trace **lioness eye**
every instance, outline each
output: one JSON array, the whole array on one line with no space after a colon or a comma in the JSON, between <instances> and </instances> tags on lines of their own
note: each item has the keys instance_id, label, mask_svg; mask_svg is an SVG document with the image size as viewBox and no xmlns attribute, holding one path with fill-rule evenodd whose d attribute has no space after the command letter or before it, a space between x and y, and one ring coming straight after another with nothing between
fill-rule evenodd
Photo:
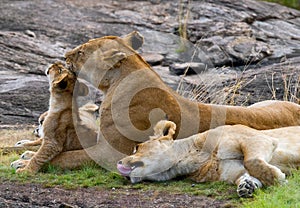
<instances>
[{"instance_id":1,"label":"lioness eye","mask_svg":"<svg viewBox=\"0 0 300 208\"><path fill-rule=\"evenodd\" d=\"M134 155L136 153L138 149L138 145L137 144L134 148L133 153Z\"/></svg>"},{"instance_id":2,"label":"lioness eye","mask_svg":"<svg viewBox=\"0 0 300 208\"><path fill-rule=\"evenodd\" d=\"M83 55L83 51L78 51L78 55L80 56Z\"/></svg>"}]
</instances>

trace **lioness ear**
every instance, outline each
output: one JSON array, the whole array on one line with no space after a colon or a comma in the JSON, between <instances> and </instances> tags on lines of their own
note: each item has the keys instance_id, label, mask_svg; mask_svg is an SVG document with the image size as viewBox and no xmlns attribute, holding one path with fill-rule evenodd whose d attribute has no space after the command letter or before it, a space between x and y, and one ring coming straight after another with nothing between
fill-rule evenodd
<instances>
[{"instance_id":1,"label":"lioness ear","mask_svg":"<svg viewBox=\"0 0 300 208\"><path fill-rule=\"evenodd\" d=\"M135 31L134 31L130 33L123 38L122 38L124 42L135 50L139 49L143 44L144 42L144 38L139 32Z\"/></svg>"},{"instance_id":2,"label":"lioness ear","mask_svg":"<svg viewBox=\"0 0 300 208\"><path fill-rule=\"evenodd\" d=\"M89 94L89 90L88 86L83 83L79 82L76 86L76 92L78 96L87 96Z\"/></svg>"},{"instance_id":3,"label":"lioness ear","mask_svg":"<svg viewBox=\"0 0 300 208\"><path fill-rule=\"evenodd\" d=\"M175 135L176 128L176 124L174 122L168 121L167 121L163 130L163 136L168 136L173 138L174 133Z\"/></svg>"},{"instance_id":4,"label":"lioness ear","mask_svg":"<svg viewBox=\"0 0 300 208\"><path fill-rule=\"evenodd\" d=\"M103 60L104 60L106 65L108 65L112 67L114 66L127 57L126 54L126 53L120 51L115 49L111 49L113 50L105 51L107 52L103 53Z\"/></svg>"},{"instance_id":5,"label":"lioness ear","mask_svg":"<svg viewBox=\"0 0 300 208\"><path fill-rule=\"evenodd\" d=\"M162 120L163 121L159 121L154 128L154 136L151 137L151 139L153 139L163 137L170 139L173 139L173 135L175 134L176 128L176 124L174 122L170 121Z\"/></svg>"},{"instance_id":6,"label":"lioness ear","mask_svg":"<svg viewBox=\"0 0 300 208\"><path fill-rule=\"evenodd\" d=\"M53 87L58 88L62 90L66 89L68 84L68 78L66 73L65 75L64 75L58 80L53 82Z\"/></svg>"}]
</instances>

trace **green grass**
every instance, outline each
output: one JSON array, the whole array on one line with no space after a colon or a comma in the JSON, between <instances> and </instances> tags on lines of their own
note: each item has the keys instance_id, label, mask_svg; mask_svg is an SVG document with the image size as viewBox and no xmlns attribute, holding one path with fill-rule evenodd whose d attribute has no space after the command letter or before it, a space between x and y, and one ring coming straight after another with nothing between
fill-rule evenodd
<instances>
[{"instance_id":1,"label":"green grass","mask_svg":"<svg viewBox=\"0 0 300 208\"><path fill-rule=\"evenodd\" d=\"M300 181L300 171L294 171L294 172L288 179L289 182L285 185L281 185L269 187L258 191L253 199L254 200L244 202L244 206L242 207L249 208L278 208L300 208L300 185L299 187Z\"/></svg>"},{"instance_id":2,"label":"green grass","mask_svg":"<svg viewBox=\"0 0 300 208\"><path fill-rule=\"evenodd\" d=\"M297 0L263 0L266 1L271 2L278 3L285 6L297 9L299 10L300 8L300 2Z\"/></svg>"},{"instance_id":3,"label":"green grass","mask_svg":"<svg viewBox=\"0 0 300 208\"><path fill-rule=\"evenodd\" d=\"M95 187L99 189L106 190L116 189L123 190L132 189L144 191L153 190L160 192L165 192L177 194L180 193L195 195L209 196L217 199L228 200L230 204L240 204L240 200L237 196L235 191L236 187L234 185L230 185L223 182L203 183L196 184L192 180L186 179L180 179L163 182L144 182L136 184L132 184L125 178L119 175L118 173L110 172L94 164L87 164L80 169L76 170L63 170L49 165L44 167L39 173L32 175L24 173L18 174L8 165L20 156L14 153L9 155L1 156L0 163L0 182L7 181L18 183L32 183L41 184L45 187L52 187L59 186L68 189L74 189L80 187Z\"/></svg>"},{"instance_id":4,"label":"green grass","mask_svg":"<svg viewBox=\"0 0 300 208\"><path fill-rule=\"evenodd\" d=\"M164 192L178 194L186 194L204 196L210 197L221 200L225 200L228 202L228 206L244 207L248 208L253 207L257 208L262 207L264 208L269 207L291 207L300 208L300 197L298 196L300 192L300 171L294 171L292 176L288 177L289 182L287 185L270 187L257 191L254 198L246 199L239 199L236 193L236 185L230 185L224 182L218 182L196 183L188 179L180 179L163 182L144 182L136 184L132 184L126 179L117 173L108 171L94 164L86 164L81 169L75 170L63 170L53 166L47 165L38 173L34 175L24 174L26 173L18 174L9 166L11 162L18 159L19 155L15 153L11 153L7 155L0 155L0 182L8 181L18 183L31 183L40 184L46 187L53 187L57 186L68 189L75 189L81 187L92 187L103 190L109 190L116 189L120 191L130 190L149 191Z\"/></svg>"}]
</instances>

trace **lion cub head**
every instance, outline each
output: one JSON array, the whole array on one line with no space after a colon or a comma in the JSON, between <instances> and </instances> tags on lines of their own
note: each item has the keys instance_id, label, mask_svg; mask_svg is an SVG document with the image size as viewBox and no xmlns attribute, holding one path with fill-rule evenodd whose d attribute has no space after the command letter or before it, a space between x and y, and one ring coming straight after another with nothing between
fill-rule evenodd
<instances>
[{"instance_id":1,"label":"lion cub head","mask_svg":"<svg viewBox=\"0 0 300 208\"><path fill-rule=\"evenodd\" d=\"M174 143L173 136L175 133L176 128L176 124L170 121L162 121L158 122L154 128L154 136L150 136L150 140L143 143L137 145L132 155L124 158L118 162L117 167L119 171L122 175L130 177L131 182L134 183L139 182L143 180L153 180L157 181L161 180L165 180L165 174L177 161L173 154L172 147Z\"/></svg>"},{"instance_id":2,"label":"lion cub head","mask_svg":"<svg viewBox=\"0 0 300 208\"><path fill-rule=\"evenodd\" d=\"M53 64L46 70L46 74L49 80L49 81L51 96L59 95L61 97L70 95L72 96L74 92L74 91L78 92L78 95L86 95L88 92L88 87L82 83L78 82L78 86L77 84L75 90L75 85L77 80L76 74L73 72L69 70L60 62L57 62Z\"/></svg>"}]
</instances>

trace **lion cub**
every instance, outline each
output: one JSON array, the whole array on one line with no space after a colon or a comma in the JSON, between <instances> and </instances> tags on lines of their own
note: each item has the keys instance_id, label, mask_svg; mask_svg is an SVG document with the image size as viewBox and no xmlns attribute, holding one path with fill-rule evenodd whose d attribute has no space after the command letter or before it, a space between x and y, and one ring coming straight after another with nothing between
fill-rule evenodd
<instances>
[{"instance_id":1,"label":"lion cub","mask_svg":"<svg viewBox=\"0 0 300 208\"><path fill-rule=\"evenodd\" d=\"M51 161L56 156L62 152L81 149L97 144L97 125L83 125L78 110L77 111L73 104L73 95L78 92L78 95L86 95L88 90L84 84L80 83L75 85L77 80L75 74L64 67L62 63L58 62L52 65L47 69L46 73L49 80L50 90L50 104L49 109L41 128L43 130L42 145L36 154L29 160L19 160L12 163L12 167L17 168L17 172L19 173L24 171L32 173L36 173L45 163ZM80 142L79 138L84 138L84 140Z\"/></svg>"}]
</instances>

